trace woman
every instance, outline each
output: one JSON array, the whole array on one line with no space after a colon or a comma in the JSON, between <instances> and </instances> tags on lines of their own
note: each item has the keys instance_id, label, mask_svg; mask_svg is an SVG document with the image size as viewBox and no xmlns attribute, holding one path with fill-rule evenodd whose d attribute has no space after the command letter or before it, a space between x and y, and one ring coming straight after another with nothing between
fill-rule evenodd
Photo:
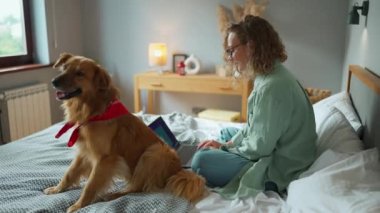
<instances>
[{"instance_id":1,"label":"woman","mask_svg":"<svg viewBox=\"0 0 380 213\"><path fill-rule=\"evenodd\" d=\"M285 49L277 33L267 21L259 17L249 15L241 22L233 25L228 29L225 41L226 59L234 65L235 69L241 76L254 79L254 89L248 99L248 120L246 125L240 130L229 128L221 131L221 137L220 141L210 140L204 141L198 146L200 150L195 154L192 164L192 169L206 179L208 185L225 197L233 199L239 197L254 196L259 192L270 189L276 191L283 192L291 181L297 178L300 173L306 170L315 159L316 155L316 138L314 114L312 106L304 90L295 78L281 63L287 59Z\"/></svg>"}]
</instances>

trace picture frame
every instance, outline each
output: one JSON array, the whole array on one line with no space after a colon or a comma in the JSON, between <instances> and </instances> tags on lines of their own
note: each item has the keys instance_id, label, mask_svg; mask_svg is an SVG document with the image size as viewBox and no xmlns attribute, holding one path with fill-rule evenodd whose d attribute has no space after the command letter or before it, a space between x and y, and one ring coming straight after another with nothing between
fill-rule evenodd
<instances>
[{"instance_id":1,"label":"picture frame","mask_svg":"<svg viewBox=\"0 0 380 213\"><path fill-rule=\"evenodd\" d=\"M172 62L172 72L177 73L177 66L181 61L185 61L188 57L188 55L187 54L179 53L175 53L174 55L173 53Z\"/></svg>"}]
</instances>

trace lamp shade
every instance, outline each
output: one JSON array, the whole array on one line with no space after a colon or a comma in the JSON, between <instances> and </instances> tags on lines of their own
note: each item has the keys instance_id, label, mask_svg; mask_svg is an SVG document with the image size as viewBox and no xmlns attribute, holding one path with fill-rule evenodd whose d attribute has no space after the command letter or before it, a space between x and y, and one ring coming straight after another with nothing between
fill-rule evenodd
<instances>
[{"instance_id":1,"label":"lamp shade","mask_svg":"<svg viewBox=\"0 0 380 213\"><path fill-rule=\"evenodd\" d=\"M368 0L364 0L362 3L362 6L359 6L357 2L354 5L352 10L349 14L349 24L358 25L359 23L360 16L358 10L361 10L361 15L362 15L367 17L369 9L369 2Z\"/></svg>"},{"instance_id":2,"label":"lamp shade","mask_svg":"<svg viewBox=\"0 0 380 213\"><path fill-rule=\"evenodd\" d=\"M354 7L352 11L349 14L349 24L351 24L355 25L359 24L359 14L356 8Z\"/></svg>"},{"instance_id":3,"label":"lamp shade","mask_svg":"<svg viewBox=\"0 0 380 213\"><path fill-rule=\"evenodd\" d=\"M149 46L149 65L152 66L162 66L166 65L167 61L167 47L165 43L150 43Z\"/></svg>"}]
</instances>

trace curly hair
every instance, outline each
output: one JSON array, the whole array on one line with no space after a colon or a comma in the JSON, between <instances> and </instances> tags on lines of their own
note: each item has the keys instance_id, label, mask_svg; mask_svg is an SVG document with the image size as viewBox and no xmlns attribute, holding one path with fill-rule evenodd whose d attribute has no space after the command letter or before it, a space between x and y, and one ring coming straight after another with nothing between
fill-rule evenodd
<instances>
[{"instance_id":1,"label":"curly hair","mask_svg":"<svg viewBox=\"0 0 380 213\"><path fill-rule=\"evenodd\" d=\"M224 41L224 48L227 49L227 39L229 33L235 33L242 44L248 44L251 51L249 66L253 68L255 74L266 74L270 73L273 69L275 61L278 60L282 62L286 61L287 57L286 51L284 46L278 34L269 22L259 16L247 15L242 21L236 24L232 24L228 29Z\"/></svg>"}]
</instances>

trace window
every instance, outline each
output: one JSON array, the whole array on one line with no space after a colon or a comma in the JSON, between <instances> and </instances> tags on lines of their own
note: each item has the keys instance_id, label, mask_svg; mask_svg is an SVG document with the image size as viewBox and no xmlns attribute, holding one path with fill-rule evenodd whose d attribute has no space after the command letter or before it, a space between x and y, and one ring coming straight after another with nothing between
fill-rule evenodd
<instances>
[{"instance_id":1,"label":"window","mask_svg":"<svg viewBox=\"0 0 380 213\"><path fill-rule=\"evenodd\" d=\"M33 62L32 51L32 45L31 28L30 17L29 0L0 0L0 64L0 68L8 67L12 66L28 64Z\"/></svg>"}]
</instances>

